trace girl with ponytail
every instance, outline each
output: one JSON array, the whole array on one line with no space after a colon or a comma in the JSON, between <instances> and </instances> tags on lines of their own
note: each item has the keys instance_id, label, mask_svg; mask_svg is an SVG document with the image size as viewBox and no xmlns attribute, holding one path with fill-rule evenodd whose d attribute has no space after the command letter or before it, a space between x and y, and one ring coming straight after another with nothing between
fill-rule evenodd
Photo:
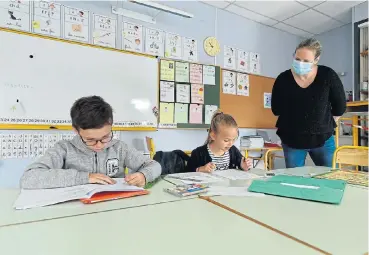
<instances>
[{"instance_id":1,"label":"girl with ponytail","mask_svg":"<svg viewBox=\"0 0 369 255\"><path fill-rule=\"evenodd\" d=\"M219 170L236 169L249 170L252 166L251 160L245 159L237 148L232 144L237 140L239 133L237 123L231 115L217 111L212 118L206 141L204 145L199 147L192 151L191 158L188 163L188 171L192 171L205 172L209 173L213 171Z\"/></svg>"}]
</instances>

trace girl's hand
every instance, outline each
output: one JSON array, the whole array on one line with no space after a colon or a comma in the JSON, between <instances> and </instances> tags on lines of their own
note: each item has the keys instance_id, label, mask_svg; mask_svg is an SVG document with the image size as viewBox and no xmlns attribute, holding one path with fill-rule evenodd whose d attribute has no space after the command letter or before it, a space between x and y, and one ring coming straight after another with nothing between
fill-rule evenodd
<instances>
[{"instance_id":1,"label":"girl's hand","mask_svg":"<svg viewBox=\"0 0 369 255\"><path fill-rule=\"evenodd\" d=\"M214 163L210 162L204 166L200 167L199 167L197 171L200 172L210 173L215 170L216 167Z\"/></svg>"},{"instance_id":2,"label":"girl's hand","mask_svg":"<svg viewBox=\"0 0 369 255\"><path fill-rule=\"evenodd\" d=\"M243 157L241 161L241 168L246 171L247 171L254 166L253 165L253 164L251 159L249 158L247 158L247 159Z\"/></svg>"}]
</instances>

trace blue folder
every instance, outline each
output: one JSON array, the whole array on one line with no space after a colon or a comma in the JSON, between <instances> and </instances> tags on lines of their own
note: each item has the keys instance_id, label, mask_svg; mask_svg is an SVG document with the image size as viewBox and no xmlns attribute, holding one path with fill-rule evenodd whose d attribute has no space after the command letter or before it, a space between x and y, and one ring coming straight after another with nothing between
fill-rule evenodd
<instances>
[{"instance_id":1,"label":"blue folder","mask_svg":"<svg viewBox=\"0 0 369 255\"><path fill-rule=\"evenodd\" d=\"M335 204L340 204L344 193L346 182L341 180L318 179L295 176L278 175L266 180L254 180L248 189L251 192L261 193L278 196L294 198L321 202Z\"/></svg>"}]
</instances>

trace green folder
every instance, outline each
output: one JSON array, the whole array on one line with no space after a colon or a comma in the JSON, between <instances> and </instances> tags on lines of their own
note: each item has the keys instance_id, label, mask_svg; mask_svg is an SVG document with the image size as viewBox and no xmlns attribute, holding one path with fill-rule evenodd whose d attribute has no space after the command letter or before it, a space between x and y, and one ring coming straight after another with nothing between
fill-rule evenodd
<instances>
[{"instance_id":1,"label":"green folder","mask_svg":"<svg viewBox=\"0 0 369 255\"><path fill-rule=\"evenodd\" d=\"M248 191L252 192L261 193L278 196L294 198L321 202L335 204L340 204L345 190L346 182L341 180L318 179L295 176L278 175L271 178L267 180L254 180L248 189Z\"/></svg>"}]
</instances>

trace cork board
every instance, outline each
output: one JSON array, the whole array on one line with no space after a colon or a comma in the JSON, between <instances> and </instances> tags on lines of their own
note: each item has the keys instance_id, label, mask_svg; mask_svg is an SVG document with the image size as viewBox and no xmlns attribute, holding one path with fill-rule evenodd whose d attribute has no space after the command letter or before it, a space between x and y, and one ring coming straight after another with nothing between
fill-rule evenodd
<instances>
[{"instance_id":1,"label":"cork board","mask_svg":"<svg viewBox=\"0 0 369 255\"><path fill-rule=\"evenodd\" d=\"M231 114L237 122L239 127L244 128L248 128L271 129L275 128L277 118L272 112L270 108L264 108L264 93L271 93L274 83L275 79L261 76L253 75L249 75L249 81L250 85L249 92L249 96L240 96L222 93L222 90L220 93L220 109L225 113Z\"/></svg>"}]
</instances>

